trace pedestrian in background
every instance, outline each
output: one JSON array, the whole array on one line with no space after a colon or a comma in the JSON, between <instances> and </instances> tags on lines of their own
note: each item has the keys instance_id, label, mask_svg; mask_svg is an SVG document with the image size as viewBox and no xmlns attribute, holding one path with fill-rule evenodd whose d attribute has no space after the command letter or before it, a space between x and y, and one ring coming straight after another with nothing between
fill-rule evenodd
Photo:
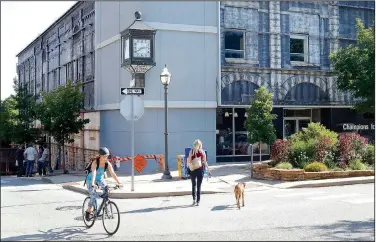
<instances>
[{"instance_id":1,"label":"pedestrian in background","mask_svg":"<svg viewBox=\"0 0 376 242\"><path fill-rule=\"evenodd\" d=\"M49 146L46 144L44 144L44 151L42 155L43 159L44 158L45 167L46 171L48 167L48 169L49 173L53 173L52 164L51 166L50 151Z\"/></svg>"},{"instance_id":2,"label":"pedestrian in background","mask_svg":"<svg viewBox=\"0 0 376 242\"><path fill-rule=\"evenodd\" d=\"M24 163L25 158L24 157L24 150L22 145L19 145L16 154L16 159L18 167L17 168L17 177L21 177L25 174Z\"/></svg>"},{"instance_id":3,"label":"pedestrian in background","mask_svg":"<svg viewBox=\"0 0 376 242\"><path fill-rule=\"evenodd\" d=\"M37 161L37 150L34 148L32 143L31 142L28 146L28 147L24 152L25 159L27 160L27 166L26 173L26 177L31 177L32 175L33 170L35 162Z\"/></svg>"},{"instance_id":4,"label":"pedestrian in background","mask_svg":"<svg viewBox=\"0 0 376 242\"><path fill-rule=\"evenodd\" d=\"M38 170L39 176L46 175L45 162L45 157L43 156L44 152L44 150L42 146L39 147L38 156Z\"/></svg>"},{"instance_id":5,"label":"pedestrian in background","mask_svg":"<svg viewBox=\"0 0 376 242\"><path fill-rule=\"evenodd\" d=\"M55 158L55 170L59 170L61 158L61 148L62 147L58 146L58 150Z\"/></svg>"},{"instance_id":6,"label":"pedestrian in background","mask_svg":"<svg viewBox=\"0 0 376 242\"><path fill-rule=\"evenodd\" d=\"M204 175L204 164L208 170L208 168L206 160L206 155L202 148L202 142L198 139L193 142L193 148L189 153L187 161L188 166L192 185L192 189L193 205L199 206L201 195L201 187ZM197 187L197 191L196 193L196 189Z\"/></svg>"}]
</instances>

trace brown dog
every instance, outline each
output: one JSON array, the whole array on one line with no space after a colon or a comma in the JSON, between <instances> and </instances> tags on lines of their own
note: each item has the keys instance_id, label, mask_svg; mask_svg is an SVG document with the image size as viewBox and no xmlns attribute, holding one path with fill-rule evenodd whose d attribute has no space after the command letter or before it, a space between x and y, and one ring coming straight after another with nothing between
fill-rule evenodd
<instances>
[{"instance_id":1,"label":"brown dog","mask_svg":"<svg viewBox=\"0 0 376 242\"><path fill-rule=\"evenodd\" d=\"M236 200L237 206L240 210L240 200L242 197L242 205L244 208L244 192L246 184L244 183L239 183L235 186L234 191L235 196Z\"/></svg>"}]
</instances>

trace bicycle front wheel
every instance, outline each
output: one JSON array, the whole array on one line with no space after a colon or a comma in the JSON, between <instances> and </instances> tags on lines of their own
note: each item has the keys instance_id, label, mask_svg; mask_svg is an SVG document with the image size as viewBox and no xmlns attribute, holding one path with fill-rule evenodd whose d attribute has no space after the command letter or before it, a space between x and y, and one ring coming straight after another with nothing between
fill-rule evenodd
<instances>
[{"instance_id":1,"label":"bicycle front wheel","mask_svg":"<svg viewBox=\"0 0 376 242\"><path fill-rule=\"evenodd\" d=\"M104 206L103 211L102 220L103 226L106 232L110 235L112 235L116 233L119 227L120 223L120 214L119 210L117 206L114 202L110 201Z\"/></svg>"},{"instance_id":2,"label":"bicycle front wheel","mask_svg":"<svg viewBox=\"0 0 376 242\"><path fill-rule=\"evenodd\" d=\"M87 208L88 210L88 206L90 199L90 197L86 197L86 199L84 201L82 208L82 217L86 227L89 228L90 228L94 225L95 221L95 218L94 217L89 220L86 220L85 216L86 214Z\"/></svg>"}]
</instances>

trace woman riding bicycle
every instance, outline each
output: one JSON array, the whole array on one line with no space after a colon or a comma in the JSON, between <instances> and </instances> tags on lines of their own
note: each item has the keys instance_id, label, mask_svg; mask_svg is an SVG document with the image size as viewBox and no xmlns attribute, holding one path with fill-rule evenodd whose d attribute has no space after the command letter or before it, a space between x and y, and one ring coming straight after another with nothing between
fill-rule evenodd
<instances>
[{"instance_id":1,"label":"woman riding bicycle","mask_svg":"<svg viewBox=\"0 0 376 242\"><path fill-rule=\"evenodd\" d=\"M88 205L85 216L86 220L89 220L93 215L93 210L96 200L99 196L97 195L96 190L98 188L104 189L108 185L106 185L104 180L105 168L107 166L112 178L116 181L116 183L120 185L117 175L116 175L110 162L108 162L108 157L110 154L109 150L105 147L101 147L98 152L100 156L96 158L99 159L99 166L97 169L97 162L92 162L91 167L91 172L87 176L86 180L87 186L90 196L90 201Z\"/></svg>"}]
</instances>

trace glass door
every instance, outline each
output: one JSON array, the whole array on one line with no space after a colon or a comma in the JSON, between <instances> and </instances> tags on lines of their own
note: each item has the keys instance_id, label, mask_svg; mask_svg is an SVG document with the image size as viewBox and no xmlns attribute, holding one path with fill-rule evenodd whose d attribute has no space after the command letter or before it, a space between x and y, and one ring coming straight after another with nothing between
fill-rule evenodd
<instances>
[{"instance_id":1,"label":"glass door","mask_svg":"<svg viewBox=\"0 0 376 242\"><path fill-rule=\"evenodd\" d=\"M285 119L284 122L284 138L287 138L295 133L296 133L297 125L297 120L295 119Z\"/></svg>"},{"instance_id":2,"label":"glass door","mask_svg":"<svg viewBox=\"0 0 376 242\"><path fill-rule=\"evenodd\" d=\"M298 120L298 129L300 132L303 128L307 128L309 123L312 121L310 119L306 119L304 120Z\"/></svg>"}]
</instances>

